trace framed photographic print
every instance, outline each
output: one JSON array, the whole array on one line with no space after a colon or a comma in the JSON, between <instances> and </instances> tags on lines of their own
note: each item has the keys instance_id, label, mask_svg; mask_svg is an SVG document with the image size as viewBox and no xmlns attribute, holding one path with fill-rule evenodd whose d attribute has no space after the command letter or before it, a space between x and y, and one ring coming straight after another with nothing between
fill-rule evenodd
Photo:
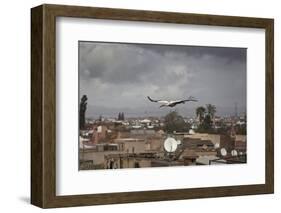
<instances>
[{"instance_id":1,"label":"framed photographic print","mask_svg":"<svg viewBox=\"0 0 281 213\"><path fill-rule=\"evenodd\" d=\"M31 88L32 123L31 160L31 204L44 208L169 200L274 193L274 45L274 19L224 16L87 7L56 5L42 5L31 9Z\"/></svg>"}]
</instances>

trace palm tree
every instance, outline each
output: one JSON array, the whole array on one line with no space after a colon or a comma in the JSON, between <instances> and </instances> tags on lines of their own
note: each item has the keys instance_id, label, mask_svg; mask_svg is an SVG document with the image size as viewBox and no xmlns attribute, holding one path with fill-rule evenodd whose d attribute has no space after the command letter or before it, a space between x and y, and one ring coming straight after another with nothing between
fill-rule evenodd
<instances>
[{"instance_id":1,"label":"palm tree","mask_svg":"<svg viewBox=\"0 0 281 213\"><path fill-rule=\"evenodd\" d=\"M196 115L199 119L200 124L201 124L204 118L206 110L203 106L199 106L201 107L197 107L196 110Z\"/></svg>"},{"instance_id":2,"label":"palm tree","mask_svg":"<svg viewBox=\"0 0 281 213\"><path fill-rule=\"evenodd\" d=\"M216 108L215 105L210 104L206 104L207 113L209 114L212 120L213 120L216 112Z\"/></svg>"}]
</instances>

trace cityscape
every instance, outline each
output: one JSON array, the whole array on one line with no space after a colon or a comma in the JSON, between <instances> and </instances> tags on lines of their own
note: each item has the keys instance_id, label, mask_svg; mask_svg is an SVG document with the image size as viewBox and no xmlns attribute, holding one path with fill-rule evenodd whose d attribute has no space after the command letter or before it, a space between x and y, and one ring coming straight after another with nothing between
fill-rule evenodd
<instances>
[{"instance_id":1,"label":"cityscape","mask_svg":"<svg viewBox=\"0 0 281 213\"><path fill-rule=\"evenodd\" d=\"M215 116L216 109L214 105L209 104L205 107L201 106L196 109L194 117L183 117L176 111L172 111L163 117L146 117L126 118L124 112L119 112L115 119L101 116L97 119L80 119L80 144L79 142L80 170L95 169L110 169L133 168L174 166L203 165L223 164L246 163L246 114L226 117ZM86 96L83 96L84 104L86 103ZM83 100L80 104L83 105Z\"/></svg>"},{"instance_id":2,"label":"cityscape","mask_svg":"<svg viewBox=\"0 0 281 213\"><path fill-rule=\"evenodd\" d=\"M79 42L79 63L80 89L79 94L79 170L117 169L136 168L182 166L241 164L247 163L247 125L246 102L246 50L242 48L214 48L204 47L176 46L90 42ZM177 83L170 84L171 80ZM230 71L225 71L227 67ZM165 77L165 72L169 77Z\"/></svg>"}]
</instances>

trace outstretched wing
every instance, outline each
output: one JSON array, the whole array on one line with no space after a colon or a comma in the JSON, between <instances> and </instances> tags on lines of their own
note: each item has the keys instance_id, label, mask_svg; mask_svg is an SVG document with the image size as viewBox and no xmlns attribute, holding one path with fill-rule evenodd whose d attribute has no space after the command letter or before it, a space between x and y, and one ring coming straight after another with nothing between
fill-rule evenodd
<instances>
[{"instance_id":1,"label":"outstretched wing","mask_svg":"<svg viewBox=\"0 0 281 213\"><path fill-rule=\"evenodd\" d=\"M194 101L192 102L197 102L198 100L191 96L187 99L183 100L174 101L173 104L184 104L185 102L189 102Z\"/></svg>"},{"instance_id":2,"label":"outstretched wing","mask_svg":"<svg viewBox=\"0 0 281 213\"><path fill-rule=\"evenodd\" d=\"M155 100L151 98L148 96L147 97L151 102L155 102L163 104L168 104L169 102L170 101L160 100Z\"/></svg>"},{"instance_id":3,"label":"outstretched wing","mask_svg":"<svg viewBox=\"0 0 281 213\"><path fill-rule=\"evenodd\" d=\"M194 102L198 102L198 100L192 96L191 96L187 99L182 101L186 102L193 101Z\"/></svg>"}]
</instances>

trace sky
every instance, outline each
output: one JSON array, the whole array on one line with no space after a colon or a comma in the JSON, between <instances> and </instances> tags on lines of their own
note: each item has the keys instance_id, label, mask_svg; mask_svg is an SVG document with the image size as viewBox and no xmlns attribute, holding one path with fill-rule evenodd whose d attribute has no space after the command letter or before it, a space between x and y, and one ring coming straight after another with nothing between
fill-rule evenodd
<instances>
[{"instance_id":1,"label":"sky","mask_svg":"<svg viewBox=\"0 0 281 213\"><path fill-rule=\"evenodd\" d=\"M86 117L98 118L101 115L105 117L117 117L119 112L124 112L126 117L151 116L163 116L172 110L176 110L183 116L195 116L195 111L198 106L204 106L211 103L217 107L217 115L223 116L235 114L235 102L237 105L238 113L244 113L246 110L246 58L247 48L213 47L170 45L144 44L94 42L79 41L79 96L87 95L88 99L88 105L86 113ZM159 104L151 102L147 99L147 95L154 99L174 100L185 99L193 95L199 102L189 102L177 106L173 108L159 108Z\"/></svg>"}]
</instances>

